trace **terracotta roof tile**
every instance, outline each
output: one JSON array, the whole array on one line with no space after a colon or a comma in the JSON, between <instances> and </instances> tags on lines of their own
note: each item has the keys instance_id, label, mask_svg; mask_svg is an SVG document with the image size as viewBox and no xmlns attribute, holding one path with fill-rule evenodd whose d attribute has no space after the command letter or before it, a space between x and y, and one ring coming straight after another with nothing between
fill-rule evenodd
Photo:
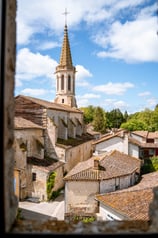
<instances>
[{"instance_id":1,"label":"terracotta roof tile","mask_svg":"<svg viewBox=\"0 0 158 238\"><path fill-rule=\"evenodd\" d=\"M145 138L151 138L149 139L153 138L151 139L158 138L158 131L153 132L143 131L132 131L133 134L138 135Z\"/></svg>"},{"instance_id":2,"label":"terracotta roof tile","mask_svg":"<svg viewBox=\"0 0 158 238\"><path fill-rule=\"evenodd\" d=\"M110 207L114 209L121 214L128 217L127 219L136 220L149 220L149 216L148 212L149 208L149 205L153 198L153 193L152 188L146 188L148 189L143 189L135 191L129 191L118 193L113 193L102 195L98 195L96 196L97 200L98 200L106 206Z\"/></svg>"},{"instance_id":3,"label":"terracotta roof tile","mask_svg":"<svg viewBox=\"0 0 158 238\"><path fill-rule=\"evenodd\" d=\"M99 179L97 180L105 179L109 179L114 177L118 177L126 175L138 170L140 167L140 160L115 150L115 151L110 152L102 154L97 156L98 157L100 158L99 165L105 170L96 170L94 167L94 160L96 156L94 156L87 160L79 163L63 178L66 180L94 180Z\"/></svg>"}]
</instances>

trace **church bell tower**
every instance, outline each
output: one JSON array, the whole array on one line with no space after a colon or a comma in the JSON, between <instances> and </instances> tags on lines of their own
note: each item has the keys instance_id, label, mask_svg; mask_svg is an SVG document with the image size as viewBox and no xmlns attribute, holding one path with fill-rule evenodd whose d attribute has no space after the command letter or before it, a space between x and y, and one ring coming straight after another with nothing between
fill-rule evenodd
<instances>
[{"instance_id":1,"label":"church bell tower","mask_svg":"<svg viewBox=\"0 0 158 238\"><path fill-rule=\"evenodd\" d=\"M66 22L65 21L64 36L61 53L60 58L60 62L58 66L57 65L55 73L56 75L56 96L54 102L57 103L70 106L71 107L77 107L75 95L75 77L76 69L73 65L72 63L72 59L71 54L69 41L68 36L68 31ZM67 12L64 12L65 16L66 16Z\"/></svg>"}]
</instances>

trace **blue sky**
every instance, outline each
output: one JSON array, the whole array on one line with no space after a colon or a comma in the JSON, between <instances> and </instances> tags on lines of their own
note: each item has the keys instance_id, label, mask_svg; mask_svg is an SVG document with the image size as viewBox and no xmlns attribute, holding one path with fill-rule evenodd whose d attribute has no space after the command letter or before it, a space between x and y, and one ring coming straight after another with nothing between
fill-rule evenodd
<instances>
[{"instance_id":1,"label":"blue sky","mask_svg":"<svg viewBox=\"0 0 158 238\"><path fill-rule=\"evenodd\" d=\"M55 96L55 68L59 63L60 56L64 32L65 18L64 12L66 8L68 12L67 19L67 24L73 64L76 68L76 97L78 107L85 107L90 105L102 107L106 112L118 108L123 112L127 111L130 114L147 108L153 110L158 103L158 19L157 14L158 6L158 2L153 0L66 0L17 0L17 15L16 19L17 25L17 45L15 87L15 96L20 94L34 97L54 102Z\"/></svg>"}]
</instances>

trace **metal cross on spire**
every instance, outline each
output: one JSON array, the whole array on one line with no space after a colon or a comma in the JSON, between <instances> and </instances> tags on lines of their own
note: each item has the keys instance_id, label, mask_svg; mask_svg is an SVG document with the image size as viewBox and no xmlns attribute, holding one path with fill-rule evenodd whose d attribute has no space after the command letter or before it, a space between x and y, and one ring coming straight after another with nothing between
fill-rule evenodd
<instances>
[{"instance_id":1,"label":"metal cross on spire","mask_svg":"<svg viewBox=\"0 0 158 238\"><path fill-rule=\"evenodd\" d=\"M66 11L68 10L65 8L65 12L61 14L64 14L65 16L65 27L67 24L67 15L70 13Z\"/></svg>"}]
</instances>

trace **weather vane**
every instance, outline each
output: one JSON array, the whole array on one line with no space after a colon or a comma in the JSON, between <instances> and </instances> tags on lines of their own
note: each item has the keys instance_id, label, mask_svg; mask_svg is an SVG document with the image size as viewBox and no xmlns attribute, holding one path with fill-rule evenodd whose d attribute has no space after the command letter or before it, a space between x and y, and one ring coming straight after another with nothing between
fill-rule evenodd
<instances>
[{"instance_id":1,"label":"weather vane","mask_svg":"<svg viewBox=\"0 0 158 238\"><path fill-rule=\"evenodd\" d=\"M66 11L68 10L65 8L65 12L63 13L61 13L65 15L65 25L67 25L67 15L70 13Z\"/></svg>"}]
</instances>

